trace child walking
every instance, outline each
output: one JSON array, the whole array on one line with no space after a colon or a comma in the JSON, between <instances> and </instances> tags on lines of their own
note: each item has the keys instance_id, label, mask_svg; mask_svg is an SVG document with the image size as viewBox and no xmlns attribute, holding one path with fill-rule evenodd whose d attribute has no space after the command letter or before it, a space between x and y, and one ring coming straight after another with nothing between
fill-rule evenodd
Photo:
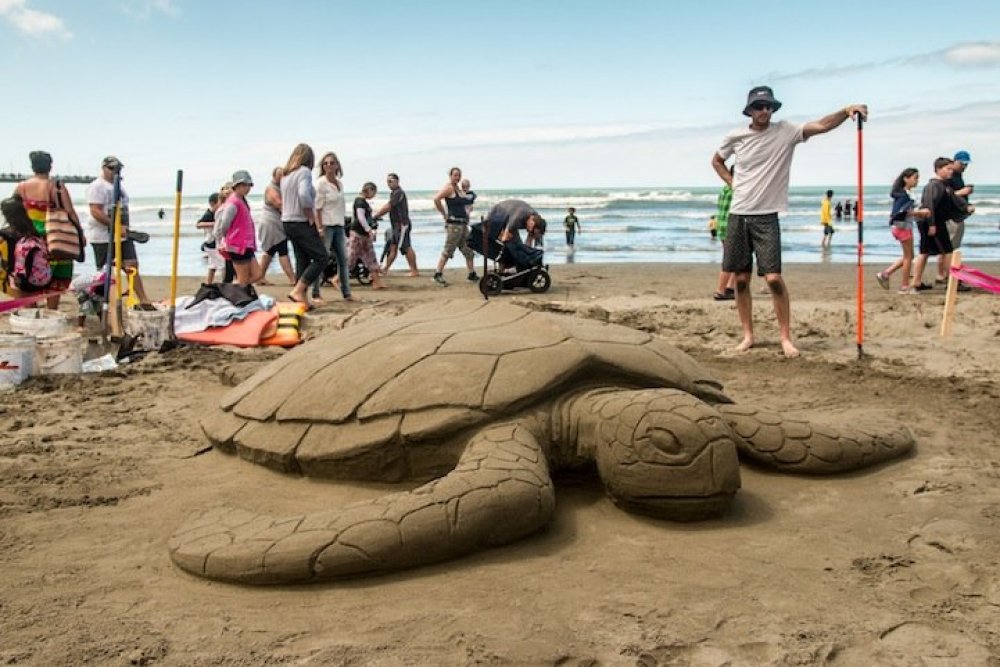
<instances>
[{"instance_id":1,"label":"child walking","mask_svg":"<svg viewBox=\"0 0 1000 667\"><path fill-rule=\"evenodd\" d=\"M911 294L916 292L910 284L912 263L914 258L913 237L913 219L926 217L930 214L926 209L918 208L909 193L919 182L919 170L911 167L903 170L893 183L890 195L893 201L890 217L891 233L900 244L903 255L884 270L876 274L876 280L883 289L890 289L890 276L896 271L902 269L902 283L899 289L899 294Z\"/></svg>"}]
</instances>

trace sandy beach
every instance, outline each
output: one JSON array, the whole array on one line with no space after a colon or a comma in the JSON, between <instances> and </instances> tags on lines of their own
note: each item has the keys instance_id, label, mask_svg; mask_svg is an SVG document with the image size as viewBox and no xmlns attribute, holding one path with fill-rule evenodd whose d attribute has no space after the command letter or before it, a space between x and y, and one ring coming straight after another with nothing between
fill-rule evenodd
<instances>
[{"instance_id":1,"label":"sandy beach","mask_svg":"<svg viewBox=\"0 0 1000 667\"><path fill-rule=\"evenodd\" d=\"M445 563L378 577L307 586L243 587L192 577L171 564L166 544L173 530L196 510L225 503L277 514L332 507L383 494L389 485L318 481L277 473L210 449L197 421L229 389L281 354L282 350L181 347L99 375L37 377L0 398L0 664L33 665L682 665L689 666L758 665L1000 665L1000 296L978 291L959 295L952 337L938 337L944 290L906 297L879 288L867 267L864 358L859 362L855 340L855 267L847 264L795 264L786 267L799 359L782 358L769 297L753 290L758 345L745 355L731 353L741 335L733 302L713 302L717 265L665 264L559 264L548 294L507 293L497 299L651 331L685 351L723 382L729 396L796 416L844 422L871 417L901 420L918 438L915 454L874 468L826 478L788 476L746 464L732 510L720 519L691 524L663 522L624 513L608 501L596 477L557 478L555 519L548 529L511 545ZM307 315L309 338L440 299L482 299L456 268L447 288L394 271L384 292L357 286L353 303L324 288L327 305ZM146 288L156 300L168 295L168 279L149 278ZM182 278L179 294L193 294L199 279ZM281 299L289 287L269 286L260 290ZM1000 263L976 266L1000 276Z\"/></svg>"}]
</instances>

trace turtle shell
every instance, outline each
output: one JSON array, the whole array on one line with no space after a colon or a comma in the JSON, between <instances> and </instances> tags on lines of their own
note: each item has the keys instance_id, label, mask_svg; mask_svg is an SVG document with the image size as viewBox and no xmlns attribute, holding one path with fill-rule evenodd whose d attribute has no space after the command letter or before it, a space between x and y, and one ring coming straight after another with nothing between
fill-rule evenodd
<instances>
[{"instance_id":1,"label":"turtle shell","mask_svg":"<svg viewBox=\"0 0 1000 667\"><path fill-rule=\"evenodd\" d=\"M716 382L690 357L653 335L621 326L533 310L498 301L451 301L419 306L398 317L375 320L314 339L268 365L224 396L219 407L202 420L203 430L217 448L237 451L244 458L283 470L301 470L306 475L393 480L454 465L454 455L433 451L472 427L540 405L577 388L589 386L666 387L681 389L712 403L729 402Z\"/></svg>"}]
</instances>

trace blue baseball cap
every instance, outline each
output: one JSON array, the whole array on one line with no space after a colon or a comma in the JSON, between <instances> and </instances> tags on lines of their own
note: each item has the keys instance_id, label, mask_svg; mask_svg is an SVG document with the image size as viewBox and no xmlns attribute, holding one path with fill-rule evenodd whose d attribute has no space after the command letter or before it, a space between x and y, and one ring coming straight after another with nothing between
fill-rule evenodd
<instances>
[{"instance_id":1,"label":"blue baseball cap","mask_svg":"<svg viewBox=\"0 0 1000 667\"><path fill-rule=\"evenodd\" d=\"M956 152L953 159L960 162L967 163L971 162L971 157L968 151L962 150Z\"/></svg>"}]
</instances>

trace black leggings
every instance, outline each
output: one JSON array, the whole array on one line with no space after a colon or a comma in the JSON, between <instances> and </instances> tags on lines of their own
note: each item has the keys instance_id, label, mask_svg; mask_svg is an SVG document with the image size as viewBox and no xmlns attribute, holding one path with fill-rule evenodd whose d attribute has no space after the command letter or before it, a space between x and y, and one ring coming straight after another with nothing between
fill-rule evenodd
<instances>
[{"instance_id":1,"label":"black leggings","mask_svg":"<svg viewBox=\"0 0 1000 667\"><path fill-rule=\"evenodd\" d=\"M314 282L321 273L329 260L329 253L320 235L314 226L306 221L288 221L283 223L284 231L294 250L296 265L296 279L309 285Z\"/></svg>"}]
</instances>

